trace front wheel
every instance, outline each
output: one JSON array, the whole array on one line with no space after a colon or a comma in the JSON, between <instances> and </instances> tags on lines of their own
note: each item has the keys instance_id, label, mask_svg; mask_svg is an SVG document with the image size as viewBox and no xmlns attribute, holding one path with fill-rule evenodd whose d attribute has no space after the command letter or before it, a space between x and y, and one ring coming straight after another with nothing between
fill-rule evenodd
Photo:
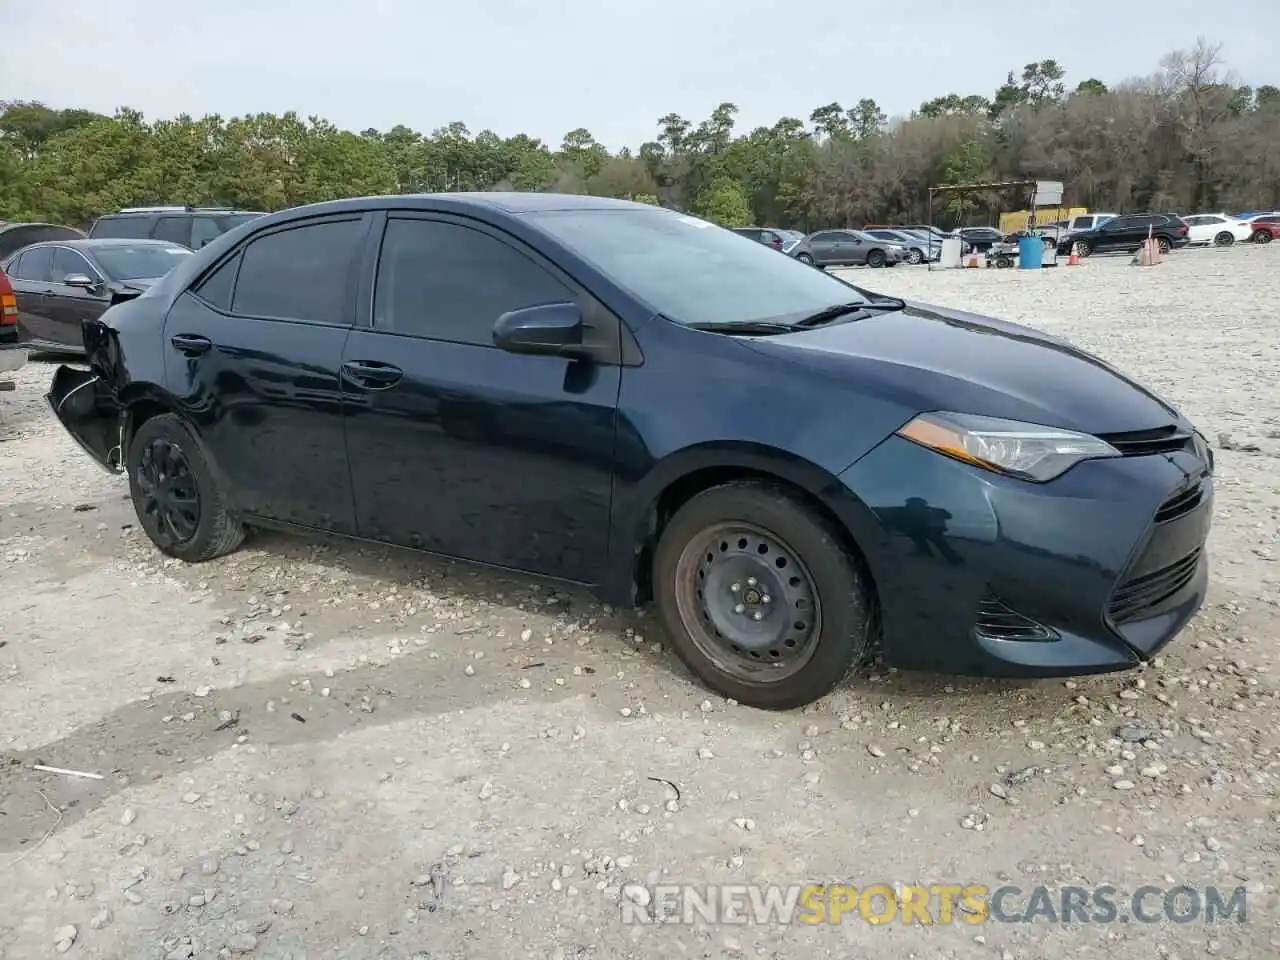
<instances>
[{"instance_id":1,"label":"front wheel","mask_svg":"<svg viewBox=\"0 0 1280 960\"><path fill-rule=\"evenodd\" d=\"M179 417L164 413L146 420L135 434L130 444L127 462L131 496L139 522L155 546L164 554L192 563L207 561L235 550L244 541L245 531L242 525L227 515L224 495L193 434Z\"/></svg>"},{"instance_id":2,"label":"front wheel","mask_svg":"<svg viewBox=\"0 0 1280 960\"><path fill-rule=\"evenodd\" d=\"M1260 231L1254 234L1253 240L1255 243L1264 244L1271 242L1273 238L1271 233L1266 231Z\"/></svg>"},{"instance_id":3,"label":"front wheel","mask_svg":"<svg viewBox=\"0 0 1280 960\"><path fill-rule=\"evenodd\" d=\"M885 254L881 251L877 250L873 250L867 256L866 262L869 267L876 268L884 267L886 260Z\"/></svg>"},{"instance_id":4,"label":"front wheel","mask_svg":"<svg viewBox=\"0 0 1280 960\"><path fill-rule=\"evenodd\" d=\"M1075 242L1076 250L1077 254L1081 257L1089 257L1093 251L1089 241L1080 240Z\"/></svg>"},{"instance_id":5,"label":"front wheel","mask_svg":"<svg viewBox=\"0 0 1280 960\"><path fill-rule=\"evenodd\" d=\"M714 487L694 496L676 512L661 535L653 565L655 593L666 632L682 661L708 687L743 704L764 709L790 709L811 703L834 689L866 652L872 623L872 601L863 577L833 524L783 487L756 481L738 481Z\"/></svg>"},{"instance_id":6,"label":"front wheel","mask_svg":"<svg viewBox=\"0 0 1280 960\"><path fill-rule=\"evenodd\" d=\"M814 266L814 259L808 253L799 253L796 258L800 262L810 266Z\"/></svg>"},{"instance_id":7,"label":"front wheel","mask_svg":"<svg viewBox=\"0 0 1280 960\"><path fill-rule=\"evenodd\" d=\"M1235 239L1234 235L1226 231L1222 231L1215 236L1214 240L1214 244L1218 246L1229 246L1233 244Z\"/></svg>"},{"instance_id":8,"label":"front wheel","mask_svg":"<svg viewBox=\"0 0 1280 960\"><path fill-rule=\"evenodd\" d=\"M922 251L913 248L909 251L908 258L908 263L912 265L918 265L923 261L924 257Z\"/></svg>"}]
</instances>

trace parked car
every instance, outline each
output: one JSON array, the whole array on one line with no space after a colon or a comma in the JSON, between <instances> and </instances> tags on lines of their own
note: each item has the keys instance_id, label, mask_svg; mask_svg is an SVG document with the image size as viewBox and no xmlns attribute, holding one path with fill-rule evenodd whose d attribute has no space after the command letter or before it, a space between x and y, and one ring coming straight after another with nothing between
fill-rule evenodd
<instances>
[{"instance_id":1,"label":"parked car","mask_svg":"<svg viewBox=\"0 0 1280 960\"><path fill-rule=\"evenodd\" d=\"M1132 251L1139 249L1149 236L1154 237L1161 253L1166 253L1173 249L1184 247L1188 244L1189 227L1177 215L1144 213L1122 215L1106 221L1099 227L1078 233L1068 233L1060 243L1059 254L1068 255L1074 244L1080 256L1088 256L1095 252Z\"/></svg>"},{"instance_id":2,"label":"parked car","mask_svg":"<svg viewBox=\"0 0 1280 960\"><path fill-rule=\"evenodd\" d=\"M731 228L733 232L771 247L776 250L782 250L784 243L783 231L766 228L750 226L746 227Z\"/></svg>"},{"instance_id":3,"label":"parked car","mask_svg":"<svg viewBox=\"0 0 1280 960\"><path fill-rule=\"evenodd\" d=\"M61 423L99 464L125 474L142 531L168 556L199 563L236 549L250 526L349 535L592 586L610 603L656 600L672 645L705 685L754 707L795 708L829 692L866 651L874 630L892 666L1012 677L1128 669L1154 656L1203 604L1213 489L1209 445L1174 407L1095 358L1037 330L877 295L671 210L596 197L460 192L441 196L371 197L300 207L267 216L185 258L148 291L83 324L88 367L60 366L48 398Z\"/></svg>"},{"instance_id":4,"label":"parked car","mask_svg":"<svg viewBox=\"0 0 1280 960\"><path fill-rule=\"evenodd\" d=\"M806 235L798 231L781 231L785 234L782 252L795 259L810 266L815 264L814 254Z\"/></svg>"},{"instance_id":5,"label":"parked car","mask_svg":"<svg viewBox=\"0 0 1280 960\"><path fill-rule=\"evenodd\" d=\"M810 234L806 239L815 265L822 267L855 266L865 265L872 268L893 267L909 259L908 251L900 244L887 242L856 230L824 230Z\"/></svg>"},{"instance_id":6,"label":"parked car","mask_svg":"<svg viewBox=\"0 0 1280 960\"><path fill-rule=\"evenodd\" d=\"M14 382L6 376L20 369L25 365L27 358L26 348L18 343L17 328L17 303L13 288L6 274L0 268L0 392L14 389Z\"/></svg>"},{"instance_id":7,"label":"parked car","mask_svg":"<svg viewBox=\"0 0 1280 960\"><path fill-rule=\"evenodd\" d=\"M23 248L0 265L12 286L16 298L18 342L32 349L79 352L83 350L82 322L100 317L110 306L141 294L192 251L184 246L162 241L81 239L37 243Z\"/></svg>"},{"instance_id":8,"label":"parked car","mask_svg":"<svg viewBox=\"0 0 1280 960\"><path fill-rule=\"evenodd\" d=\"M985 252L994 244L1002 242L1005 236L1000 230L990 227L963 227L957 232L969 245L971 250L977 252Z\"/></svg>"},{"instance_id":9,"label":"parked car","mask_svg":"<svg viewBox=\"0 0 1280 960\"><path fill-rule=\"evenodd\" d=\"M94 238L157 239L179 244L193 249L200 249L218 236L242 224L265 215L261 212L221 207L161 206L125 208L99 218L91 225L88 236Z\"/></svg>"},{"instance_id":10,"label":"parked car","mask_svg":"<svg viewBox=\"0 0 1280 960\"><path fill-rule=\"evenodd\" d=\"M918 264L927 260L940 260L941 250L940 244L930 242L928 238L917 234L910 234L900 231L876 228L862 231L866 234L877 239L903 246L908 251L907 263Z\"/></svg>"},{"instance_id":11,"label":"parked car","mask_svg":"<svg viewBox=\"0 0 1280 960\"><path fill-rule=\"evenodd\" d=\"M939 259L941 254L941 242L947 239L960 239L962 255L972 252L972 247L970 243L957 233L946 231L936 226L916 225L890 226L889 229L920 235L931 240L930 249L934 251L933 259Z\"/></svg>"},{"instance_id":12,"label":"parked car","mask_svg":"<svg viewBox=\"0 0 1280 960\"><path fill-rule=\"evenodd\" d=\"M1253 231L1250 224L1223 213L1201 214L1180 218L1187 224L1189 245L1204 245L1227 246L1239 241L1250 241Z\"/></svg>"},{"instance_id":13,"label":"parked car","mask_svg":"<svg viewBox=\"0 0 1280 960\"><path fill-rule=\"evenodd\" d=\"M1268 243L1280 236L1280 215L1274 214L1266 214L1255 219L1250 223L1251 231L1251 242L1258 243Z\"/></svg>"},{"instance_id":14,"label":"parked car","mask_svg":"<svg viewBox=\"0 0 1280 960\"><path fill-rule=\"evenodd\" d=\"M1108 672L1137 666L1157 654L1203 605L1213 496L1213 453L1192 424L1167 402L1091 355L1028 327L876 294L668 209L604 198L528 193L451 194L337 200L273 213L185 258L145 295L114 306L83 329L89 368L59 367L47 398L59 421L100 465L125 474L140 526L161 553L193 563L234 551L252 526L337 533L588 585L610 604L655 601L672 647L706 685L749 706L783 709L809 703L838 685L876 637L886 662L897 667L1019 677Z\"/></svg>"},{"instance_id":15,"label":"parked car","mask_svg":"<svg viewBox=\"0 0 1280 960\"><path fill-rule=\"evenodd\" d=\"M0 221L0 261L7 259L11 254L25 246L38 242L49 240L83 239L86 234L75 228L55 224L27 222L8 222Z\"/></svg>"}]
</instances>

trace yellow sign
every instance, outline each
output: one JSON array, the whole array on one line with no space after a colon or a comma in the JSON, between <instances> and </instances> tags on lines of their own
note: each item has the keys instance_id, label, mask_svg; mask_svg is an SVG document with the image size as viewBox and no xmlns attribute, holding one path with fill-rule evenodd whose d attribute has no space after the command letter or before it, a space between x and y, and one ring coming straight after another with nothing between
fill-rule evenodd
<instances>
[{"instance_id":1,"label":"yellow sign","mask_svg":"<svg viewBox=\"0 0 1280 960\"><path fill-rule=\"evenodd\" d=\"M1039 208L1036 212L1037 225L1041 226L1060 220L1070 220L1077 216L1082 216L1088 213L1087 208L1081 207L1064 208ZM999 224L1000 231L1006 235L1023 230L1027 225L1030 214L1029 210L1001 213Z\"/></svg>"},{"instance_id":2,"label":"yellow sign","mask_svg":"<svg viewBox=\"0 0 1280 960\"><path fill-rule=\"evenodd\" d=\"M958 901L961 922L976 924L986 921L988 888L981 885L959 885L905 886L896 891L890 885L876 884L859 890L852 886L808 886L801 892L799 922L812 925L827 923L838 924L847 915L858 917L870 924L882 924L896 921L928 925L953 923L953 907ZM937 898L937 917L930 909L933 896Z\"/></svg>"}]
</instances>

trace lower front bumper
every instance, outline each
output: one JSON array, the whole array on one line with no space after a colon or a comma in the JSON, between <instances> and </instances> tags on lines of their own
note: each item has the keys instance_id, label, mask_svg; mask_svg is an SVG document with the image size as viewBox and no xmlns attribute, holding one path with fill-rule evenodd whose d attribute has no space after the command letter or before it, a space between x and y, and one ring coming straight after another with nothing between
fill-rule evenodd
<instances>
[{"instance_id":1,"label":"lower front bumper","mask_svg":"<svg viewBox=\"0 0 1280 960\"><path fill-rule=\"evenodd\" d=\"M1185 627L1204 602L1208 579L1207 538L1212 513L1212 480L1192 452L1083 462L1050 484L1033 484L997 477L893 436L847 470L841 477L850 496L849 511L863 515L858 535L878 591L884 660L893 666L981 676L1046 677L1108 672L1136 666L1156 653ZM855 508L853 498L871 511L877 529L868 533L863 507ZM1193 490L1187 477L1198 476Z\"/></svg>"}]
</instances>

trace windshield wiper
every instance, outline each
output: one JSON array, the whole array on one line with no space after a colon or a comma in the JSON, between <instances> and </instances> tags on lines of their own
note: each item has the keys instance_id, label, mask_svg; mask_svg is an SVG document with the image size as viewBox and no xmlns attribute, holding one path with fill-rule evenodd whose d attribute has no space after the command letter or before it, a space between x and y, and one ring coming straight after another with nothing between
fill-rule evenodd
<instances>
[{"instance_id":1,"label":"windshield wiper","mask_svg":"<svg viewBox=\"0 0 1280 960\"><path fill-rule=\"evenodd\" d=\"M834 305L809 315L796 322L795 328L806 328L819 326L849 315L883 311L896 311L905 309L905 302L897 298L883 298L878 300L853 302Z\"/></svg>"},{"instance_id":2,"label":"windshield wiper","mask_svg":"<svg viewBox=\"0 0 1280 960\"><path fill-rule=\"evenodd\" d=\"M715 322L693 323L686 324L689 328L702 331L744 335L767 335L792 332L799 329L798 325L772 321L746 321L742 322Z\"/></svg>"}]
</instances>

